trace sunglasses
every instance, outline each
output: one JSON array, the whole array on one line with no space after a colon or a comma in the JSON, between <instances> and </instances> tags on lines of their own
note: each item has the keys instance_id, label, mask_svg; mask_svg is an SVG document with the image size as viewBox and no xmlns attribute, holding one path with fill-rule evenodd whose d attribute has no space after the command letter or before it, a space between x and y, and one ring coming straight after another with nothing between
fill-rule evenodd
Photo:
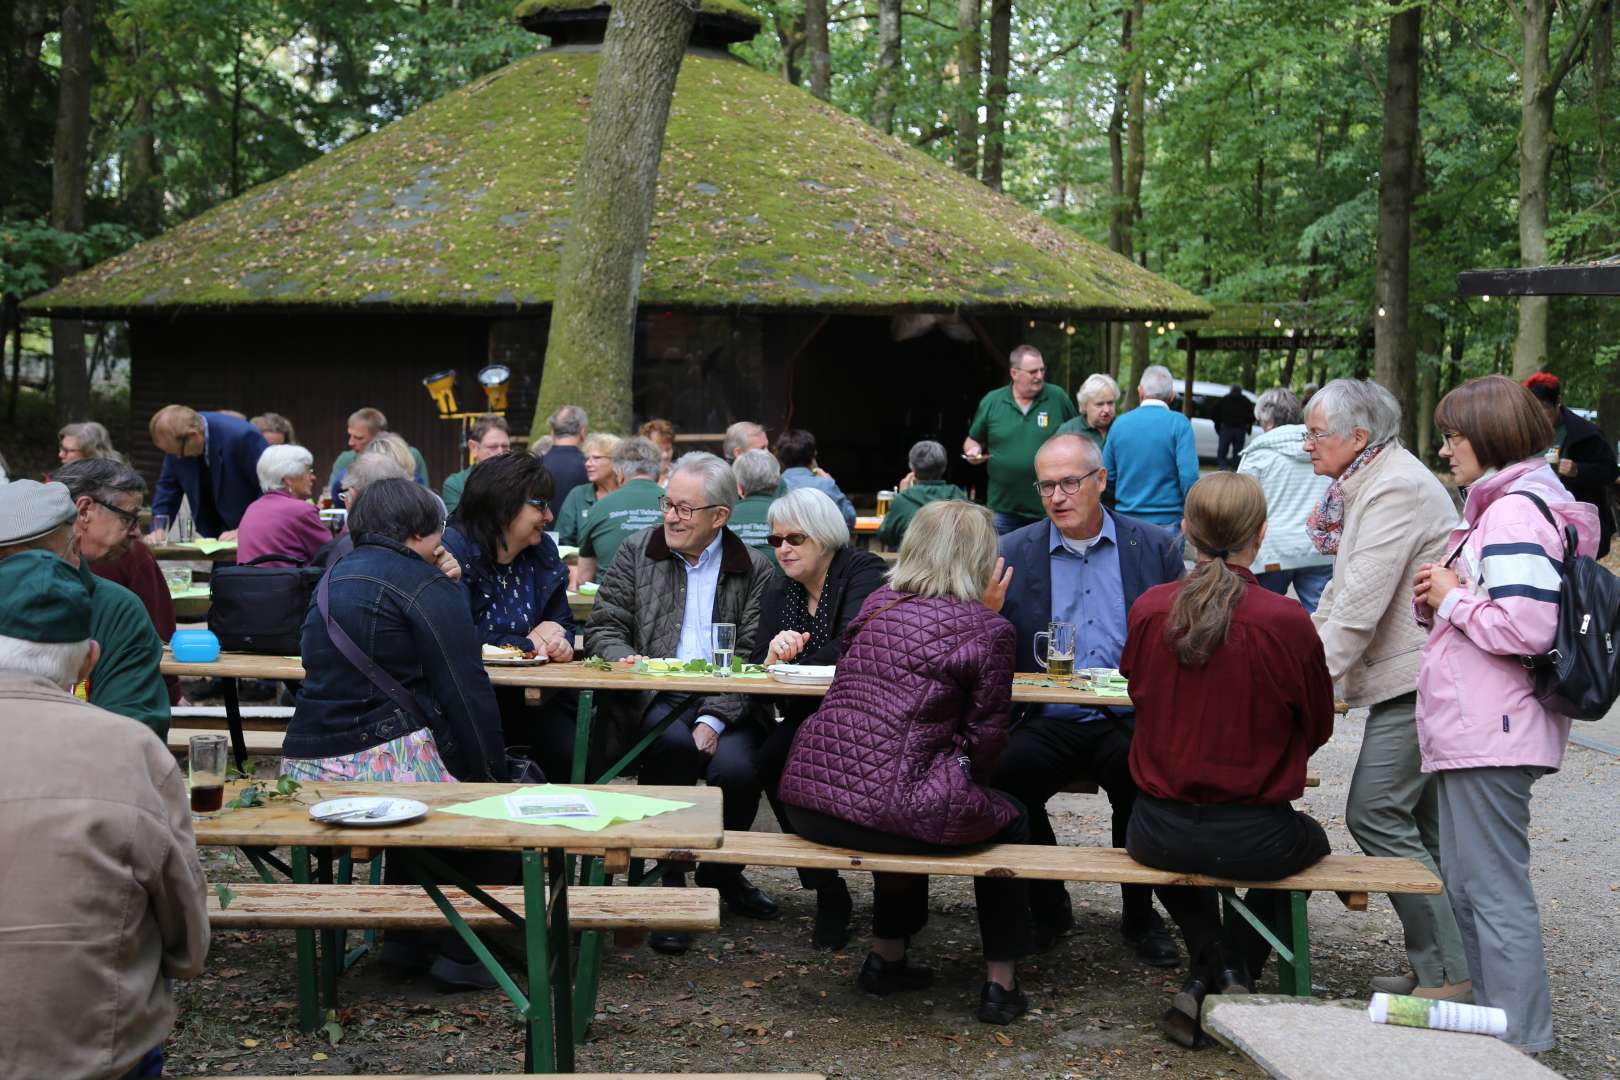
<instances>
[{"instance_id":1,"label":"sunglasses","mask_svg":"<svg viewBox=\"0 0 1620 1080\"><path fill-rule=\"evenodd\" d=\"M771 534L766 537L767 543L773 548L779 548L785 543L795 548L804 545L809 538L802 531L783 535Z\"/></svg>"},{"instance_id":2,"label":"sunglasses","mask_svg":"<svg viewBox=\"0 0 1620 1080\"><path fill-rule=\"evenodd\" d=\"M529 498L523 501L528 505L544 512L548 509L549 503L547 499L541 499Z\"/></svg>"}]
</instances>

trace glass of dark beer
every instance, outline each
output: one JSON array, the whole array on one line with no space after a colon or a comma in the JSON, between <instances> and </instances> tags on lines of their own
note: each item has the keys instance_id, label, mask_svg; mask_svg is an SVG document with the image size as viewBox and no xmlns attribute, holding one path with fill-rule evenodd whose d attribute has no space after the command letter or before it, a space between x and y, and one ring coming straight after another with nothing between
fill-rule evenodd
<instances>
[{"instance_id":1,"label":"glass of dark beer","mask_svg":"<svg viewBox=\"0 0 1620 1080\"><path fill-rule=\"evenodd\" d=\"M202 734L190 736L188 757L191 810L195 813L210 813L219 811L223 804L223 794L228 756L228 738L222 734Z\"/></svg>"}]
</instances>

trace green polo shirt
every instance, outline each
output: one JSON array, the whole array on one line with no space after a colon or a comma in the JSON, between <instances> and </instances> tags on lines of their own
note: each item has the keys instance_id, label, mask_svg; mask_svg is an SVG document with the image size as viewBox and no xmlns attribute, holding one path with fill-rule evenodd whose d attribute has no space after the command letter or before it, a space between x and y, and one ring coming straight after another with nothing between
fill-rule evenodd
<instances>
[{"instance_id":1,"label":"green polo shirt","mask_svg":"<svg viewBox=\"0 0 1620 1080\"><path fill-rule=\"evenodd\" d=\"M1106 436L1089 425L1083 416L1078 416L1059 426L1056 434L1076 434L1088 439L1094 443L1100 452L1103 447Z\"/></svg>"},{"instance_id":2,"label":"green polo shirt","mask_svg":"<svg viewBox=\"0 0 1620 1080\"><path fill-rule=\"evenodd\" d=\"M886 547L898 548L910 521L917 511L930 502L952 500L966 500L967 494L957 485L942 482L916 482L906 489L896 494L887 513L883 518L877 534L879 541Z\"/></svg>"},{"instance_id":3,"label":"green polo shirt","mask_svg":"<svg viewBox=\"0 0 1620 1080\"><path fill-rule=\"evenodd\" d=\"M589 482L572 487L557 512L554 527L558 535L558 544L579 547L583 528L591 510L598 501L594 484Z\"/></svg>"},{"instance_id":4,"label":"green polo shirt","mask_svg":"<svg viewBox=\"0 0 1620 1080\"><path fill-rule=\"evenodd\" d=\"M440 493L448 515L454 513L461 499L465 484L474 467L468 466L446 478Z\"/></svg>"},{"instance_id":5,"label":"green polo shirt","mask_svg":"<svg viewBox=\"0 0 1620 1080\"><path fill-rule=\"evenodd\" d=\"M747 546L756 548L769 559L774 567L779 567L774 549L770 547L766 539L770 532L767 516L768 507L775 501L776 495L752 495L739 500L734 506L728 526Z\"/></svg>"},{"instance_id":6,"label":"green polo shirt","mask_svg":"<svg viewBox=\"0 0 1620 1080\"><path fill-rule=\"evenodd\" d=\"M1015 402L1010 384L989 392L982 398L967 434L982 446L989 455L987 504L992 511L1034 519L1043 517L1044 511L1035 488L1034 456L1043 443L1055 433L1060 425L1078 415L1066 392L1049 382L1025 412Z\"/></svg>"},{"instance_id":7,"label":"green polo shirt","mask_svg":"<svg viewBox=\"0 0 1620 1080\"><path fill-rule=\"evenodd\" d=\"M168 688L159 671L164 646L142 601L126 587L93 574L82 560L79 572L91 599L91 637L101 645L101 655L88 677L88 702L137 721L152 729L161 739L167 736L171 718Z\"/></svg>"},{"instance_id":8,"label":"green polo shirt","mask_svg":"<svg viewBox=\"0 0 1620 1080\"><path fill-rule=\"evenodd\" d=\"M579 544L581 558L595 558L598 563L598 580L617 552L622 542L634 533L663 522L663 515L658 505L664 491L651 479L638 477L598 500L581 529Z\"/></svg>"}]
</instances>

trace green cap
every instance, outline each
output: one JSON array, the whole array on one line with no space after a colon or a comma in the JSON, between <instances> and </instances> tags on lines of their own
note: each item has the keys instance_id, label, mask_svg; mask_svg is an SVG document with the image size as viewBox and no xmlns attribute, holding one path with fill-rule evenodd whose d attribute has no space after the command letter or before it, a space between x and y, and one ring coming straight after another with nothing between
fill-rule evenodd
<instances>
[{"instance_id":1,"label":"green cap","mask_svg":"<svg viewBox=\"0 0 1620 1080\"><path fill-rule=\"evenodd\" d=\"M36 643L76 643L90 639L91 611L90 596L77 571L64 560L46 551L30 550L0 560L0 596L6 596L6 603L0 606L0 635Z\"/></svg>"}]
</instances>

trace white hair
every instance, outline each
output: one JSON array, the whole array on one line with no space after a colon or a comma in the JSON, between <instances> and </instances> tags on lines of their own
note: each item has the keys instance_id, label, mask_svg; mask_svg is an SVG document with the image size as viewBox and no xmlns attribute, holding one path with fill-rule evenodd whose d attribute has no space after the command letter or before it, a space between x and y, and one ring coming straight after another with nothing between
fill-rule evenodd
<instances>
[{"instance_id":1,"label":"white hair","mask_svg":"<svg viewBox=\"0 0 1620 1080\"><path fill-rule=\"evenodd\" d=\"M72 689L90 653L92 643L89 639L78 642L36 642L0 635L0 671L26 674L44 677L65 691Z\"/></svg>"},{"instance_id":2,"label":"white hair","mask_svg":"<svg viewBox=\"0 0 1620 1080\"><path fill-rule=\"evenodd\" d=\"M801 532L831 553L847 545L850 538L849 529L838 506L822 491L807 486L791 490L785 495L771 503L767 511L767 520L772 530L787 530L791 526Z\"/></svg>"},{"instance_id":3,"label":"white hair","mask_svg":"<svg viewBox=\"0 0 1620 1080\"><path fill-rule=\"evenodd\" d=\"M739 457L738 452L747 449L750 439L756 435L764 436L765 430L759 424L749 421L739 421L726 428L723 440L723 457L729 461Z\"/></svg>"},{"instance_id":4,"label":"white hair","mask_svg":"<svg viewBox=\"0 0 1620 1080\"><path fill-rule=\"evenodd\" d=\"M1118 399L1119 393L1119 387L1117 381L1106 373L1093 373L1081 384L1076 396L1078 405L1082 409L1094 398L1104 391L1111 393Z\"/></svg>"},{"instance_id":5,"label":"white hair","mask_svg":"<svg viewBox=\"0 0 1620 1080\"><path fill-rule=\"evenodd\" d=\"M612 451L612 465L621 484L637 478L657 479L662 471L662 453L658 446L643 436L631 436L621 439Z\"/></svg>"},{"instance_id":6,"label":"white hair","mask_svg":"<svg viewBox=\"0 0 1620 1080\"><path fill-rule=\"evenodd\" d=\"M588 424L587 412L582 408L574 405L564 405L555 410L548 418L548 424L554 437L578 437L586 431Z\"/></svg>"},{"instance_id":7,"label":"white hair","mask_svg":"<svg viewBox=\"0 0 1620 1080\"><path fill-rule=\"evenodd\" d=\"M1359 429L1368 432L1368 446L1382 445L1394 439L1399 433L1401 410L1399 402L1389 390L1374 381L1341 378L1330 381L1310 398L1307 415L1320 414L1322 423L1331 434L1347 436Z\"/></svg>"},{"instance_id":8,"label":"white hair","mask_svg":"<svg viewBox=\"0 0 1620 1080\"><path fill-rule=\"evenodd\" d=\"M1161 365L1151 365L1144 370L1139 382L1139 390L1142 397L1168 402L1173 401L1176 395L1174 380L1169 370Z\"/></svg>"},{"instance_id":9,"label":"white hair","mask_svg":"<svg viewBox=\"0 0 1620 1080\"><path fill-rule=\"evenodd\" d=\"M1256 401L1254 407L1256 422L1264 427L1294 425L1302 422L1302 408L1298 398L1287 387L1274 387L1262 393Z\"/></svg>"},{"instance_id":10,"label":"white hair","mask_svg":"<svg viewBox=\"0 0 1620 1080\"><path fill-rule=\"evenodd\" d=\"M748 496L774 494L780 484L780 467L775 457L765 449L749 449L737 457L732 467L737 482L743 494Z\"/></svg>"},{"instance_id":11,"label":"white hair","mask_svg":"<svg viewBox=\"0 0 1620 1080\"><path fill-rule=\"evenodd\" d=\"M309 450L301 446L290 444L270 445L262 452L257 462L256 471L262 492L271 492L280 490L288 478L300 475L313 467L313 456Z\"/></svg>"},{"instance_id":12,"label":"white hair","mask_svg":"<svg viewBox=\"0 0 1620 1080\"><path fill-rule=\"evenodd\" d=\"M981 505L956 499L927 503L912 517L901 543L898 560L889 575L889 584L894 591L928 597L951 597L966 601L979 601L992 577L997 550L997 537L989 510Z\"/></svg>"},{"instance_id":13,"label":"white hair","mask_svg":"<svg viewBox=\"0 0 1620 1080\"><path fill-rule=\"evenodd\" d=\"M704 496L708 504L733 508L739 498L736 478L731 467L713 453L694 451L683 455L672 466L670 477L683 472L699 476L703 482Z\"/></svg>"}]
</instances>

